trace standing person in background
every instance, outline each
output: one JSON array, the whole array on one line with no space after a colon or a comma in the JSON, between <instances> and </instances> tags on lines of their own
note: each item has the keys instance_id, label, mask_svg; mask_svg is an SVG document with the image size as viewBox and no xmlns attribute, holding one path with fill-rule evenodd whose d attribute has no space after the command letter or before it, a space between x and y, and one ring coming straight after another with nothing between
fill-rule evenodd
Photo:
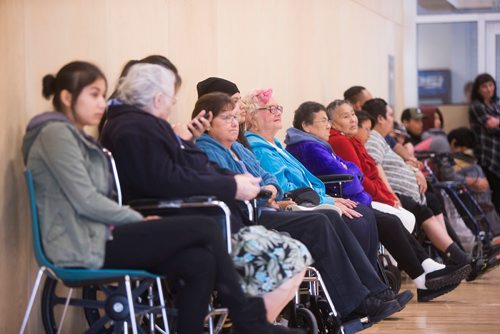
<instances>
[{"instance_id":1,"label":"standing person in background","mask_svg":"<svg viewBox=\"0 0 500 334\"><path fill-rule=\"evenodd\" d=\"M476 136L477 142L474 153L486 176L490 185L492 192L492 199L498 213L500 210L500 114L500 106L498 105L497 86L496 82L492 76L486 73L477 76L472 87L471 100L472 102L469 109L469 119L471 127Z\"/></svg>"}]
</instances>

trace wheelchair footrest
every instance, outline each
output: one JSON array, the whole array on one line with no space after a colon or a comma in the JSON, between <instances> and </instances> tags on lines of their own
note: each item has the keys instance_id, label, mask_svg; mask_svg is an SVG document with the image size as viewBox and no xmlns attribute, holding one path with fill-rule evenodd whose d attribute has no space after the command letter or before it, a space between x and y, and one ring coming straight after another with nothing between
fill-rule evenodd
<instances>
[{"instance_id":1,"label":"wheelchair footrest","mask_svg":"<svg viewBox=\"0 0 500 334\"><path fill-rule=\"evenodd\" d=\"M359 332L364 330L372 326L373 324L368 322L366 317L361 319L357 319L351 320L342 324L343 329L345 334L351 334Z\"/></svg>"}]
</instances>

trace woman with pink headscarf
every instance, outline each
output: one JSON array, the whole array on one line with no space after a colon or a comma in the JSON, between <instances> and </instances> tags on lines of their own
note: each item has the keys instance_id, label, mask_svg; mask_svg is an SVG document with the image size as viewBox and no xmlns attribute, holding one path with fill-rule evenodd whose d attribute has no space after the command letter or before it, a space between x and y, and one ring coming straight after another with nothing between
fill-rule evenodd
<instances>
[{"instance_id":1,"label":"woman with pink headscarf","mask_svg":"<svg viewBox=\"0 0 500 334\"><path fill-rule=\"evenodd\" d=\"M247 131L245 135L256 157L264 169L275 176L284 192L288 192L305 187L312 188L319 196L319 204L330 204L341 210L343 218L370 260L375 266L378 246L378 233L374 216L370 209L349 199L333 198L326 194L325 186L322 181L309 172L302 164L283 148L281 144L275 136L282 127L282 118L283 108L273 97L272 89L256 90L247 95L243 100L247 108Z\"/></svg>"}]
</instances>

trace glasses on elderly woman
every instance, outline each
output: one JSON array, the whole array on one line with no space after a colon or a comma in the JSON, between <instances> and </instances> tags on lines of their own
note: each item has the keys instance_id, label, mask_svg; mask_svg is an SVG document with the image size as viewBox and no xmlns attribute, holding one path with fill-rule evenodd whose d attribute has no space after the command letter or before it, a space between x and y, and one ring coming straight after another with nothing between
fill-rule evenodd
<instances>
[{"instance_id":1,"label":"glasses on elderly woman","mask_svg":"<svg viewBox=\"0 0 500 334\"><path fill-rule=\"evenodd\" d=\"M271 114L276 115L283 113L283 107L279 105L272 105L270 106L256 109L259 110L268 110Z\"/></svg>"},{"instance_id":2,"label":"glasses on elderly woman","mask_svg":"<svg viewBox=\"0 0 500 334\"><path fill-rule=\"evenodd\" d=\"M330 127L332 125L332 121L327 118L321 118L323 119L313 121L313 123L321 123L327 125L327 123Z\"/></svg>"},{"instance_id":3,"label":"glasses on elderly woman","mask_svg":"<svg viewBox=\"0 0 500 334\"><path fill-rule=\"evenodd\" d=\"M239 123L240 119L239 115L237 114L227 114L225 115L224 115L217 117L226 123L230 125L233 120Z\"/></svg>"}]
</instances>

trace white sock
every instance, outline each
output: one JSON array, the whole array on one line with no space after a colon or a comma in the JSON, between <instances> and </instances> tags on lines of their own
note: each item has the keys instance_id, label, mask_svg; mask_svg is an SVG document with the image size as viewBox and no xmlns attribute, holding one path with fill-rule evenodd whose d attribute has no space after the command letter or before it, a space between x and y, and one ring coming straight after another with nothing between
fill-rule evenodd
<instances>
[{"instance_id":1,"label":"white sock","mask_svg":"<svg viewBox=\"0 0 500 334\"><path fill-rule=\"evenodd\" d=\"M425 283L425 277L426 273L421 274L421 275L414 279L413 280L414 283L417 288L420 289L426 290L427 289Z\"/></svg>"},{"instance_id":2,"label":"white sock","mask_svg":"<svg viewBox=\"0 0 500 334\"><path fill-rule=\"evenodd\" d=\"M439 263L429 258L428 258L422 262L421 265L425 272L426 273L430 273L435 271L440 270L445 268L445 265Z\"/></svg>"}]
</instances>

